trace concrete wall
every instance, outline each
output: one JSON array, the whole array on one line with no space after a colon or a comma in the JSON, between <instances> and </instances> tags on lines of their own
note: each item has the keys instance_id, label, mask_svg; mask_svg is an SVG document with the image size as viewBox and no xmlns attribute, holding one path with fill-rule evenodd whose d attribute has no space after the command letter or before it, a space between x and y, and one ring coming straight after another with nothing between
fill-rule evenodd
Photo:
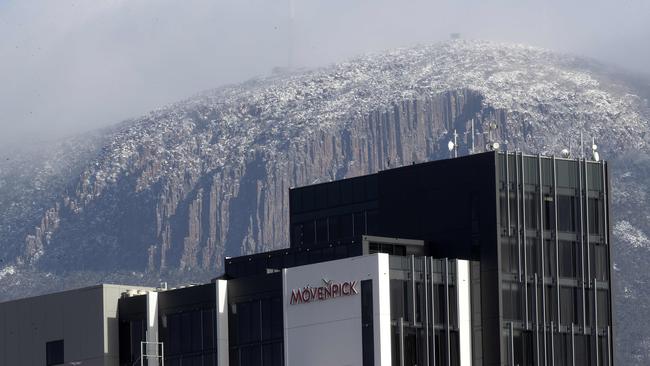
<instances>
[{"instance_id":1,"label":"concrete wall","mask_svg":"<svg viewBox=\"0 0 650 366\"><path fill-rule=\"evenodd\" d=\"M0 303L0 365L23 366L42 366L46 364L46 342L64 339L64 363L77 362L81 366L95 366L118 365L119 354L118 343L117 301L123 292L133 287L110 285L101 285L81 289Z\"/></svg>"},{"instance_id":2,"label":"concrete wall","mask_svg":"<svg viewBox=\"0 0 650 366\"><path fill-rule=\"evenodd\" d=\"M370 256L356 257L305 266L291 268L283 270L283 291L285 331L285 366L322 365L335 365L362 366L361 285L361 280L373 279L373 317L375 364L389 366L391 361L390 329L389 263L387 254L378 254ZM290 304L292 290L301 289L307 286L318 287L323 285L323 279L335 282L356 281L359 294L306 303Z\"/></svg>"}]
</instances>

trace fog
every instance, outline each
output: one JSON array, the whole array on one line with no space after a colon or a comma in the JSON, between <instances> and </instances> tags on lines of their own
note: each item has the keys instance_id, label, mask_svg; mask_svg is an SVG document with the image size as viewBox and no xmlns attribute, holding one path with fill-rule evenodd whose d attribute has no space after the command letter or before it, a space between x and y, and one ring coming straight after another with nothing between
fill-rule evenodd
<instances>
[{"instance_id":1,"label":"fog","mask_svg":"<svg viewBox=\"0 0 650 366\"><path fill-rule=\"evenodd\" d=\"M524 43L593 58L637 72L650 74L650 0L577 1L453 0L448 1L314 0L226 0L0 0L0 146L30 145L110 125L208 89L270 73L274 67L319 67L364 53L391 48L434 43L448 39L451 32L458 32L464 38Z\"/></svg>"}]
</instances>

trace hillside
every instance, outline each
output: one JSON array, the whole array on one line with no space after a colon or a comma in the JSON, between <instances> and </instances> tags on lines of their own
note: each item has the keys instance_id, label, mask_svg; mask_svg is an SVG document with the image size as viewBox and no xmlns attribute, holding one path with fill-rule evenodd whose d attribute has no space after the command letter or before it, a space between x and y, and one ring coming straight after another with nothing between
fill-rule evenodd
<instances>
[{"instance_id":1,"label":"hillside","mask_svg":"<svg viewBox=\"0 0 650 366\"><path fill-rule=\"evenodd\" d=\"M554 155L569 145L576 151L580 132L596 139L602 155L613 167L613 224L617 288L618 360L625 365L650 364L650 310L646 300L650 291L650 277L644 270L650 255L648 195L650 172L648 82L589 60L526 46L473 41L456 41L437 45L398 50L366 56L318 70L276 75L209 91L105 130L42 147L38 151L4 152L0 161L0 289L0 300L102 281L141 283L205 281L222 271L222 258L278 248L288 245L288 187L359 175L406 164L448 157L449 132L456 128L461 137L460 154L469 153L466 132L473 120L479 136L476 146L483 146L488 124L495 123L499 140L510 150Z\"/></svg>"}]
</instances>

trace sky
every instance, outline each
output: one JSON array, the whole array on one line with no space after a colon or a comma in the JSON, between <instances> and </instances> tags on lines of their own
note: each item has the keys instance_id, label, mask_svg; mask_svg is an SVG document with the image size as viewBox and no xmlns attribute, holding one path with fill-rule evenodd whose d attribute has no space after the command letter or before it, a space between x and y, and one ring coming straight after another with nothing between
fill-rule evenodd
<instances>
[{"instance_id":1,"label":"sky","mask_svg":"<svg viewBox=\"0 0 650 366\"><path fill-rule=\"evenodd\" d=\"M537 0L177 0L0 0L0 148L18 145L33 145L92 130L142 115L153 109L191 96L201 91L269 74L277 67L313 68L345 60L360 54L393 48L435 43L449 39L450 32L459 32L463 38L522 43L592 58L650 76L650 0Z\"/></svg>"}]
</instances>

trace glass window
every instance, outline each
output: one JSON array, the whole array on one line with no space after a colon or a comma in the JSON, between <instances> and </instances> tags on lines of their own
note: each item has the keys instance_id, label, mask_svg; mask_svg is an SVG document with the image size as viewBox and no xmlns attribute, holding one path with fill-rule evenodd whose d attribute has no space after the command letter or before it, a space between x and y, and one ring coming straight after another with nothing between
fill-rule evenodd
<instances>
[{"instance_id":1,"label":"glass window","mask_svg":"<svg viewBox=\"0 0 650 366\"><path fill-rule=\"evenodd\" d=\"M362 212L361 212L354 213L353 223L354 225L354 230L353 235L355 236L362 235L366 234L366 229L365 214Z\"/></svg>"},{"instance_id":2,"label":"glass window","mask_svg":"<svg viewBox=\"0 0 650 366\"><path fill-rule=\"evenodd\" d=\"M545 299L546 303L545 307L547 312L547 322L550 323L551 321L557 324L557 294L556 290L554 286L546 285Z\"/></svg>"},{"instance_id":3,"label":"glass window","mask_svg":"<svg viewBox=\"0 0 650 366\"><path fill-rule=\"evenodd\" d=\"M253 346L242 347L240 355L240 366L257 366L262 364L261 355L261 349L260 345L251 345Z\"/></svg>"},{"instance_id":4,"label":"glass window","mask_svg":"<svg viewBox=\"0 0 650 366\"><path fill-rule=\"evenodd\" d=\"M306 247L312 247L315 241L315 228L314 221L310 221L303 223L302 244Z\"/></svg>"},{"instance_id":5,"label":"glass window","mask_svg":"<svg viewBox=\"0 0 650 366\"><path fill-rule=\"evenodd\" d=\"M317 185L312 187L312 188L314 192L314 203L315 207L314 207L316 210L324 208L327 206L327 185L321 184Z\"/></svg>"},{"instance_id":6,"label":"glass window","mask_svg":"<svg viewBox=\"0 0 650 366\"><path fill-rule=\"evenodd\" d=\"M341 203L344 204L349 204L353 202L353 197L354 197L352 181L351 179L348 179L340 181L341 197Z\"/></svg>"},{"instance_id":7,"label":"glass window","mask_svg":"<svg viewBox=\"0 0 650 366\"><path fill-rule=\"evenodd\" d=\"M51 366L65 363L64 362L64 340L55 340L57 341L46 342L46 365Z\"/></svg>"},{"instance_id":8,"label":"glass window","mask_svg":"<svg viewBox=\"0 0 650 366\"><path fill-rule=\"evenodd\" d=\"M579 247L578 243L570 241L559 241L559 265L560 277L571 278L575 278L578 276L579 272L578 262L580 258L579 253Z\"/></svg>"},{"instance_id":9,"label":"glass window","mask_svg":"<svg viewBox=\"0 0 650 366\"><path fill-rule=\"evenodd\" d=\"M543 219L544 223L544 230L551 230L554 225L555 215L554 208L554 201L553 196L546 194L548 195L544 195L543 205L544 213Z\"/></svg>"},{"instance_id":10,"label":"glass window","mask_svg":"<svg viewBox=\"0 0 650 366\"><path fill-rule=\"evenodd\" d=\"M445 289L444 285L440 284L435 284L433 293L434 297L433 301L434 313L434 318L435 324L446 324L446 310L445 293Z\"/></svg>"},{"instance_id":11,"label":"glass window","mask_svg":"<svg viewBox=\"0 0 650 366\"><path fill-rule=\"evenodd\" d=\"M544 240L544 275L554 277L556 276L556 264L555 266L556 261L555 250L555 241L549 240Z\"/></svg>"},{"instance_id":12,"label":"glass window","mask_svg":"<svg viewBox=\"0 0 650 366\"><path fill-rule=\"evenodd\" d=\"M607 246L600 244L593 244L592 242L591 247L592 265L593 277L600 281L607 281L608 279L609 268L608 261L608 250Z\"/></svg>"},{"instance_id":13,"label":"glass window","mask_svg":"<svg viewBox=\"0 0 650 366\"><path fill-rule=\"evenodd\" d=\"M570 287L561 287L560 292L560 299L561 321L563 325L567 326L571 326L571 324L576 324L580 323L580 314L579 312L582 306L581 302L581 295L578 291L578 288Z\"/></svg>"},{"instance_id":14,"label":"glass window","mask_svg":"<svg viewBox=\"0 0 650 366\"><path fill-rule=\"evenodd\" d=\"M133 355L137 354L139 357L140 349L140 342L145 340L145 324L146 324L144 320L132 320L131 323L131 350Z\"/></svg>"},{"instance_id":15,"label":"glass window","mask_svg":"<svg viewBox=\"0 0 650 366\"><path fill-rule=\"evenodd\" d=\"M347 214L339 216L340 232L340 238L344 238L345 239L353 237L353 215L351 214Z\"/></svg>"},{"instance_id":16,"label":"glass window","mask_svg":"<svg viewBox=\"0 0 650 366\"><path fill-rule=\"evenodd\" d=\"M202 322L203 344L203 348L204 350L217 348L214 342L214 335L216 331L214 327L214 318L215 308L207 309L202 311Z\"/></svg>"},{"instance_id":17,"label":"glass window","mask_svg":"<svg viewBox=\"0 0 650 366\"><path fill-rule=\"evenodd\" d=\"M306 187L301 189L302 193L302 205L303 211L310 211L314 209L314 194L313 187Z\"/></svg>"},{"instance_id":18,"label":"glass window","mask_svg":"<svg viewBox=\"0 0 650 366\"><path fill-rule=\"evenodd\" d=\"M362 176L361 178L357 178L353 179L354 201L355 202L361 202L365 200L365 184L364 180L365 180Z\"/></svg>"},{"instance_id":19,"label":"glass window","mask_svg":"<svg viewBox=\"0 0 650 366\"><path fill-rule=\"evenodd\" d=\"M526 229L533 230L538 228L538 202L539 196L534 192L526 192L524 197L525 211L525 225Z\"/></svg>"},{"instance_id":20,"label":"glass window","mask_svg":"<svg viewBox=\"0 0 650 366\"><path fill-rule=\"evenodd\" d=\"M538 242L539 244L539 240L535 238L527 238L525 243L526 253L526 263L528 275L532 276L536 273L540 273L540 266L538 253L539 249Z\"/></svg>"},{"instance_id":21,"label":"glass window","mask_svg":"<svg viewBox=\"0 0 650 366\"><path fill-rule=\"evenodd\" d=\"M392 279L390 281L390 289L391 297L390 295L391 305L390 307L391 311L391 318L394 320L399 320L399 317L406 318L405 313L405 300L406 296L404 286L404 280Z\"/></svg>"},{"instance_id":22,"label":"glass window","mask_svg":"<svg viewBox=\"0 0 650 366\"><path fill-rule=\"evenodd\" d=\"M555 365L572 365L572 350L571 335L564 333L554 333L555 359Z\"/></svg>"},{"instance_id":23,"label":"glass window","mask_svg":"<svg viewBox=\"0 0 650 366\"><path fill-rule=\"evenodd\" d=\"M522 309L521 302L522 304L521 288L518 283L514 283L504 282L502 286L503 315L504 319L513 320L522 320Z\"/></svg>"},{"instance_id":24,"label":"glass window","mask_svg":"<svg viewBox=\"0 0 650 366\"><path fill-rule=\"evenodd\" d=\"M609 313L609 294L607 290L598 290L597 294L598 298L598 326L603 327L610 324Z\"/></svg>"},{"instance_id":25,"label":"glass window","mask_svg":"<svg viewBox=\"0 0 650 366\"><path fill-rule=\"evenodd\" d=\"M271 319L272 321L270 299L263 299L261 306L261 325L262 329L261 330L262 334L261 336L263 341L271 338Z\"/></svg>"},{"instance_id":26,"label":"glass window","mask_svg":"<svg viewBox=\"0 0 650 366\"><path fill-rule=\"evenodd\" d=\"M181 314L181 336L182 334L181 341L181 353L187 353L192 351L192 315L189 311Z\"/></svg>"},{"instance_id":27,"label":"glass window","mask_svg":"<svg viewBox=\"0 0 650 366\"><path fill-rule=\"evenodd\" d=\"M378 234L379 224L379 212L375 210L371 210L373 211L369 211L366 213L367 221L367 234L372 235L376 235Z\"/></svg>"},{"instance_id":28,"label":"glass window","mask_svg":"<svg viewBox=\"0 0 650 366\"><path fill-rule=\"evenodd\" d=\"M527 330L522 332L516 332L513 336L515 365L526 366L530 366L534 365L534 359L533 334Z\"/></svg>"},{"instance_id":29,"label":"glass window","mask_svg":"<svg viewBox=\"0 0 650 366\"><path fill-rule=\"evenodd\" d=\"M562 195L558 195L558 230L565 232L575 232L576 230L577 214L576 216L577 208L577 204L576 197L572 196Z\"/></svg>"},{"instance_id":30,"label":"glass window","mask_svg":"<svg viewBox=\"0 0 650 366\"><path fill-rule=\"evenodd\" d=\"M501 266L504 273L517 273L519 264L518 263L518 247L514 240L504 239L502 242L501 256L502 260Z\"/></svg>"},{"instance_id":31,"label":"glass window","mask_svg":"<svg viewBox=\"0 0 650 366\"><path fill-rule=\"evenodd\" d=\"M322 244L328 243L329 242L328 231L328 227L327 218L321 218L316 221L316 231L317 243Z\"/></svg>"},{"instance_id":32,"label":"glass window","mask_svg":"<svg viewBox=\"0 0 650 366\"><path fill-rule=\"evenodd\" d=\"M197 311L191 311L191 329L192 351L195 352L202 350L203 345L202 338L202 325L201 310Z\"/></svg>"},{"instance_id":33,"label":"glass window","mask_svg":"<svg viewBox=\"0 0 650 366\"><path fill-rule=\"evenodd\" d=\"M167 316L168 320L168 324L169 344L165 346L166 350L169 354L173 355L181 353L181 323L180 314L171 314Z\"/></svg>"},{"instance_id":34,"label":"glass window","mask_svg":"<svg viewBox=\"0 0 650 366\"><path fill-rule=\"evenodd\" d=\"M336 206L340 204L340 193L339 186L340 186L339 182L334 182L327 184L327 203L328 207Z\"/></svg>"},{"instance_id":35,"label":"glass window","mask_svg":"<svg viewBox=\"0 0 650 366\"><path fill-rule=\"evenodd\" d=\"M587 366L592 365L591 358L591 335L585 335L577 334L574 336L575 348L575 366Z\"/></svg>"},{"instance_id":36,"label":"glass window","mask_svg":"<svg viewBox=\"0 0 650 366\"><path fill-rule=\"evenodd\" d=\"M300 222L299 224L294 224L292 227L292 243L297 245L301 245L303 241L303 226Z\"/></svg>"},{"instance_id":37,"label":"glass window","mask_svg":"<svg viewBox=\"0 0 650 366\"><path fill-rule=\"evenodd\" d=\"M603 223L602 222L602 211L603 213L602 201L598 198L588 198L588 215L589 233L596 235L601 235Z\"/></svg>"}]
</instances>

